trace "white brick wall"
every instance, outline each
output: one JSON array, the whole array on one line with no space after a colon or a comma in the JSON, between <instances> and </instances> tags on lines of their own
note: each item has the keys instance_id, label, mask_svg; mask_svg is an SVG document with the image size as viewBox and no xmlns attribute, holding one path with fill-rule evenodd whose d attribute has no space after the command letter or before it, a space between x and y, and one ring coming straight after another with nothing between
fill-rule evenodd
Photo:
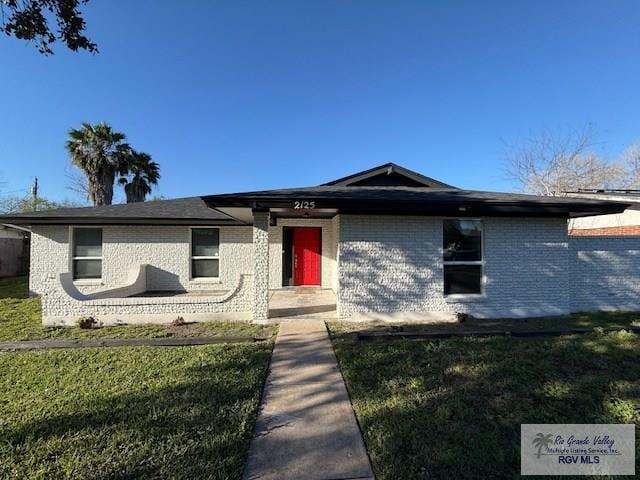
<instances>
[{"instance_id":1,"label":"white brick wall","mask_svg":"<svg viewBox=\"0 0 640 480\"><path fill-rule=\"evenodd\" d=\"M333 292L337 294L338 288L338 274L340 262L339 259L339 251L340 229L340 215L336 215L331 222L331 228L332 238L331 242L333 246L334 252L333 267L331 279L331 287Z\"/></svg>"},{"instance_id":2,"label":"white brick wall","mask_svg":"<svg viewBox=\"0 0 640 480\"><path fill-rule=\"evenodd\" d=\"M220 282L190 279L190 261L189 240L190 230L188 226L103 226L103 272L101 281L97 284L92 281L77 281L77 286L84 293L122 286L127 281L131 268L144 264L150 264L147 277L148 290L204 290L232 288L241 273L253 273L252 256L252 227L220 227ZM41 283L46 275L53 276L70 270L70 230L68 226L33 226L30 289L36 294L41 294Z\"/></svg>"},{"instance_id":3,"label":"white brick wall","mask_svg":"<svg viewBox=\"0 0 640 480\"><path fill-rule=\"evenodd\" d=\"M484 253L486 282L484 295L463 300L447 298L443 295L442 218L340 215L339 224L338 315L344 319L361 312L467 312L479 317L516 317L567 313L569 309L568 284L568 248L565 219L509 218L484 218Z\"/></svg>"},{"instance_id":4,"label":"white brick wall","mask_svg":"<svg viewBox=\"0 0 640 480\"><path fill-rule=\"evenodd\" d=\"M263 267L269 270L269 287L281 288L282 226L319 226L323 228L322 286L337 290L338 315L347 319L361 312L395 312L442 313L467 312L479 317L515 317L563 314L573 311L608 310L640 310L640 237L566 237L566 221L559 219L513 218L484 218L485 291L482 296L463 299L446 298L443 294L442 218L409 216L401 217L340 215L331 220L280 220L278 227L269 227L269 246ZM199 315L210 313L264 313L264 295L259 295L254 280L254 227L220 227L220 283L201 283L190 279L189 228L185 226L103 226L103 279L97 284L76 283L81 292L88 293L120 287L130 281L131 269L149 263L147 286L148 290L215 290L233 293L223 301L214 301L209 297L194 297L158 300L140 299L105 299L82 302L57 293L58 275L70 269L69 226L34 226L32 237L30 290L43 296L43 315L50 318L96 314L111 318L124 314L149 316L178 314Z\"/></svg>"},{"instance_id":5,"label":"white brick wall","mask_svg":"<svg viewBox=\"0 0 640 480\"><path fill-rule=\"evenodd\" d=\"M178 316L182 316L188 321L214 320L219 319L227 320L250 319L253 302L253 275L241 275L234 289L216 297L208 296L139 297L117 298L104 298L92 300L82 300L74 299L63 291L58 281L51 279L45 281L42 299L43 323L47 325L73 325L79 317L89 315L106 324L111 324L123 322L132 324L141 323L163 323L172 321Z\"/></svg>"},{"instance_id":6,"label":"white brick wall","mask_svg":"<svg viewBox=\"0 0 640 480\"><path fill-rule=\"evenodd\" d=\"M269 292L268 294L270 271L269 246L269 213L265 212L254 212L253 237L253 243L254 253L253 257L254 267L253 318L257 322L264 322L268 320L269 300Z\"/></svg>"},{"instance_id":7,"label":"white brick wall","mask_svg":"<svg viewBox=\"0 0 640 480\"><path fill-rule=\"evenodd\" d=\"M147 271L147 289L152 290L221 291L237 290L240 274L253 275L253 246L252 227L220 227L220 281L190 279L190 230L188 226L103 226L103 250L102 279L95 281L80 280L75 282L79 290L85 294L123 286L130 281L131 270L142 264L149 264ZM114 299L97 304L74 302L62 295L54 295L58 283L58 274L70 271L70 230L68 226L34 226L32 237L30 288L32 294L43 295L43 317L63 317L67 315L94 314L98 312L104 315L127 312L132 314L173 313L209 313L252 311L253 298L247 286L253 279L245 279L239 293L225 303L212 302L209 306L201 302L178 300L167 303L161 300L149 301L139 301L137 305L114 304Z\"/></svg>"},{"instance_id":8,"label":"white brick wall","mask_svg":"<svg viewBox=\"0 0 640 480\"><path fill-rule=\"evenodd\" d=\"M41 226L35 225L32 227L31 244L29 284L30 294L35 295L43 295L46 291L47 280L56 279L60 273L64 273L69 271L69 226ZM86 289L80 289L85 293Z\"/></svg>"},{"instance_id":9,"label":"white brick wall","mask_svg":"<svg viewBox=\"0 0 640 480\"><path fill-rule=\"evenodd\" d=\"M623 237L604 236L602 237L571 237L569 242L571 259L570 265L571 277L571 311L618 310L629 310L636 311L640 310L640 237L621 236Z\"/></svg>"}]
</instances>

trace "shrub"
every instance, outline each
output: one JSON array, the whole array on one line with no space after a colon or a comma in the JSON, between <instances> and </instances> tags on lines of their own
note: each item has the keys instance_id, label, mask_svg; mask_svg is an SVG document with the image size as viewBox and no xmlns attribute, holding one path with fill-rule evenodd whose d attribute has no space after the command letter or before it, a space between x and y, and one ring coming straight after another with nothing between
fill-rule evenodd
<instances>
[{"instance_id":1,"label":"shrub","mask_svg":"<svg viewBox=\"0 0 640 480\"><path fill-rule=\"evenodd\" d=\"M82 329L88 329L99 328L99 323L94 317L90 316L84 316L79 318L77 322L77 326Z\"/></svg>"},{"instance_id":2,"label":"shrub","mask_svg":"<svg viewBox=\"0 0 640 480\"><path fill-rule=\"evenodd\" d=\"M182 326L186 324L187 323L183 317L179 316L171 322L171 325L174 326Z\"/></svg>"}]
</instances>

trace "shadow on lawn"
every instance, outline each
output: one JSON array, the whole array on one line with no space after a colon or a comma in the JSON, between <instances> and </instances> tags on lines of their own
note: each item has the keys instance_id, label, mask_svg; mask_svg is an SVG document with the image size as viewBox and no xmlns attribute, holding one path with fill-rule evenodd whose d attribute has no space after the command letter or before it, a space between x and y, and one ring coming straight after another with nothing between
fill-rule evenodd
<instances>
[{"instance_id":1,"label":"shadow on lawn","mask_svg":"<svg viewBox=\"0 0 640 480\"><path fill-rule=\"evenodd\" d=\"M187 370L186 381L167 388L143 393L106 396L77 406L74 412L37 420L0 431L0 437L6 443L2 454L10 469L3 474L0 466L0 477L13 471L16 478L34 478L36 470L44 478L132 479L145 478L214 478L225 479L240 478L245 461L271 348L255 347L261 350L248 356L246 350L238 349L236 354Z\"/></svg>"},{"instance_id":2,"label":"shadow on lawn","mask_svg":"<svg viewBox=\"0 0 640 480\"><path fill-rule=\"evenodd\" d=\"M10 277L0 278L0 300L7 299L23 299L28 298L28 277L24 276L18 277Z\"/></svg>"},{"instance_id":3,"label":"shadow on lawn","mask_svg":"<svg viewBox=\"0 0 640 480\"><path fill-rule=\"evenodd\" d=\"M336 350L378 479L413 478L516 478L520 471L520 423L637 423L640 419L640 342L638 336L621 333L540 339L484 338L374 344L355 343L349 335L336 335Z\"/></svg>"},{"instance_id":4,"label":"shadow on lawn","mask_svg":"<svg viewBox=\"0 0 640 480\"><path fill-rule=\"evenodd\" d=\"M68 413L52 416L0 431L0 438L6 439L13 451L13 466L19 466L17 478L33 478L33 463L41 464L45 473L41 478L131 479L146 478L163 478L186 479L207 478L230 479L241 477L249 447L261 388L271 351L263 347L258 358L252 358L241 350L224 361L217 361L189 369L183 377L189 380L168 388L131 395L109 396L75 408ZM307 410L335 404L344 398L333 389L327 389L322 374L316 373L303 379L311 385L297 398L295 408L288 413L296 416ZM305 458L289 457L292 465L302 461L326 464L326 453L315 447L320 443L330 443L331 428L321 434L305 433L297 439L287 435L275 442L274 451L287 451L295 442L304 442L313 447L304 452ZM321 361L327 353L326 349L303 340L292 345L297 354L274 360L293 367L301 355ZM340 433L344 426L336 424L333 432ZM257 362L264 366L263 370L254 368ZM4 476L0 461L0 479ZM316 421L321 422L326 420L319 416ZM216 372L226 372L222 377Z\"/></svg>"}]
</instances>

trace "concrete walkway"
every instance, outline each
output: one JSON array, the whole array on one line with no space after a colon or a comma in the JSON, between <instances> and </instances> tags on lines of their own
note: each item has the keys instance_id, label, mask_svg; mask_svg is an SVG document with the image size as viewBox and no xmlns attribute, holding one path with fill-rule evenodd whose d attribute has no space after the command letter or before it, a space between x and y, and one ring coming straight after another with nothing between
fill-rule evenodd
<instances>
[{"instance_id":1,"label":"concrete walkway","mask_svg":"<svg viewBox=\"0 0 640 480\"><path fill-rule=\"evenodd\" d=\"M367 454L329 338L324 322L320 320L294 320L281 322L261 405L244 475L244 480L265 479L327 480L352 479L372 479L373 475Z\"/></svg>"}]
</instances>

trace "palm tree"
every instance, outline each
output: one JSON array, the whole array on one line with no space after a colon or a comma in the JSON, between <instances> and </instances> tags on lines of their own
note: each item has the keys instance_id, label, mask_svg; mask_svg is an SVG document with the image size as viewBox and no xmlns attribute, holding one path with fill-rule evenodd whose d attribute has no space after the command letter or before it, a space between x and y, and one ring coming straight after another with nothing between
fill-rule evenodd
<instances>
[{"instance_id":1,"label":"palm tree","mask_svg":"<svg viewBox=\"0 0 640 480\"><path fill-rule=\"evenodd\" d=\"M128 175L122 177L119 181L124 187L127 203L140 202L145 201L146 196L151 193L153 185L157 185L160 178L159 166L156 162L152 161L152 157L149 154L132 150L128 157L126 166L128 171Z\"/></svg>"},{"instance_id":2,"label":"palm tree","mask_svg":"<svg viewBox=\"0 0 640 480\"><path fill-rule=\"evenodd\" d=\"M72 163L83 171L87 177L88 195L94 206L111 205L113 197L113 187L116 175L125 175L127 171L127 159L130 155L131 148L123 141L127 138L123 133L115 132L110 125L103 123L92 125L85 122L80 129L71 129L68 134L69 138L66 143L66 147L71 157Z\"/></svg>"},{"instance_id":3,"label":"palm tree","mask_svg":"<svg viewBox=\"0 0 640 480\"><path fill-rule=\"evenodd\" d=\"M542 433L538 433L535 437L532 442L533 446L538 448L537 457L539 459L541 455L541 451L543 447L547 447L551 444L552 440L552 434L543 435Z\"/></svg>"}]
</instances>

